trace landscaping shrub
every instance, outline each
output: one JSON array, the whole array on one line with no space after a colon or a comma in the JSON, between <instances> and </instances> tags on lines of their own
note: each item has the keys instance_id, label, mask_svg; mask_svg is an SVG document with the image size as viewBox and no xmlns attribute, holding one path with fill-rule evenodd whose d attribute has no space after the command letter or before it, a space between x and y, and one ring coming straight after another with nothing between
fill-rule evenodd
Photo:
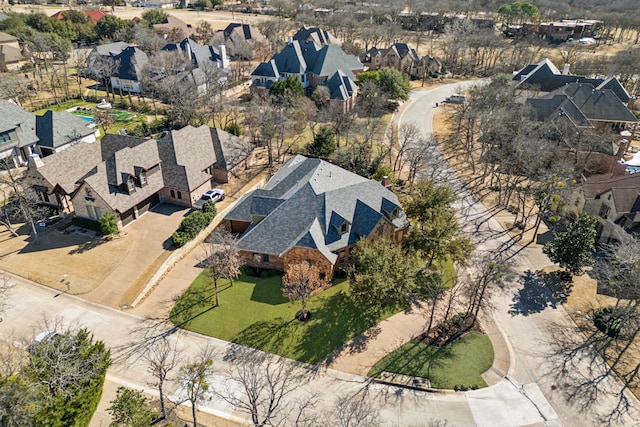
<instances>
[{"instance_id":1,"label":"landscaping shrub","mask_svg":"<svg viewBox=\"0 0 640 427\"><path fill-rule=\"evenodd\" d=\"M227 132L236 136L240 136L241 134L241 129L239 124L235 121L231 121L226 125L224 130Z\"/></svg>"},{"instance_id":2,"label":"landscaping shrub","mask_svg":"<svg viewBox=\"0 0 640 427\"><path fill-rule=\"evenodd\" d=\"M214 204L212 213L210 205L207 212L204 211L204 205L203 207L203 211L194 211L187 215L182 221L177 231L172 236L173 244L177 247L181 247L188 241L194 238L198 233L209 225L215 216L216 214Z\"/></svg>"},{"instance_id":3,"label":"landscaping shrub","mask_svg":"<svg viewBox=\"0 0 640 427\"><path fill-rule=\"evenodd\" d=\"M214 216L214 218L217 213L217 209L214 201L208 200L203 204L202 208L202 212L206 213L210 213Z\"/></svg>"},{"instance_id":4,"label":"landscaping shrub","mask_svg":"<svg viewBox=\"0 0 640 427\"><path fill-rule=\"evenodd\" d=\"M604 333L613 338L618 337L622 326L622 319L617 315L612 307L605 307L595 313L594 318L594 323L597 328Z\"/></svg>"},{"instance_id":5,"label":"landscaping shrub","mask_svg":"<svg viewBox=\"0 0 640 427\"><path fill-rule=\"evenodd\" d=\"M118 225L118 217L114 212L108 211L100 218L99 223L100 230L103 235L109 235L118 234L119 230Z\"/></svg>"}]
</instances>

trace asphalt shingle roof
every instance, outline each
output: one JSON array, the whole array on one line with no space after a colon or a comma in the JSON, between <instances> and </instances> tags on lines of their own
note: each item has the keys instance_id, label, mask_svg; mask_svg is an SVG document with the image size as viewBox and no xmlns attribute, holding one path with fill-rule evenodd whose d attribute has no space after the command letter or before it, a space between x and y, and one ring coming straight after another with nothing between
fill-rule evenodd
<instances>
[{"instance_id":1,"label":"asphalt shingle roof","mask_svg":"<svg viewBox=\"0 0 640 427\"><path fill-rule=\"evenodd\" d=\"M36 133L40 141L39 145L52 148L56 148L64 145L72 141L95 133L95 130L88 127L88 123L82 119L66 111L56 112L50 110L41 116L36 116Z\"/></svg>"},{"instance_id":2,"label":"asphalt shingle roof","mask_svg":"<svg viewBox=\"0 0 640 427\"><path fill-rule=\"evenodd\" d=\"M113 75L122 79L135 81L139 80L143 67L149 63L149 60L147 54L139 48L130 45L117 55L115 56L115 60L119 63L117 71Z\"/></svg>"},{"instance_id":3,"label":"asphalt shingle roof","mask_svg":"<svg viewBox=\"0 0 640 427\"><path fill-rule=\"evenodd\" d=\"M408 227L409 223L401 209L397 218L387 218L381 207L400 206L397 196L379 183L359 176L327 162L298 155L287 162L272 178L263 189L257 190L244 196L224 219L252 222L254 215L264 218L249 227L238 242L239 249L281 256L296 246L318 249L333 264L337 258L336 251L356 242L359 238L369 235L375 226L383 219L391 222L399 229ZM350 225L348 233L341 234L339 229L345 221Z\"/></svg>"},{"instance_id":4,"label":"asphalt shingle roof","mask_svg":"<svg viewBox=\"0 0 640 427\"><path fill-rule=\"evenodd\" d=\"M548 96L555 94L563 94L570 98L572 101L589 120L619 122L630 122L634 123L638 121L634 114L630 111L612 90L608 89L595 89L594 85L583 83L573 83L567 85Z\"/></svg>"},{"instance_id":5,"label":"asphalt shingle roof","mask_svg":"<svg viewBox=\"0 0 640 427\"><path fill-rule=\"evenodd\" d=\"M15 133L9 143L4 143L0 145L0 149L4 150L10 147L23 147L38 142L38 137L36 133L36 116L13 103L0 98L0 133L9 132L15 130Z\"/></svg>"},{"instance_id":6,"label":"asphalt shingle roof","mask_svg":"<svg viewBox=\"0 0 640 427\"><path fill-rule=\"evenodd\" d=\"M217 61L222 59L219 52L215 47L208 45L202 45L189 38L185 38L179 43L171 43L164 46L161 50L168 51L179 51L190 57L192 63L194 67L206 67L208 63L215 65Z\"/></svg>"}]
</instances>

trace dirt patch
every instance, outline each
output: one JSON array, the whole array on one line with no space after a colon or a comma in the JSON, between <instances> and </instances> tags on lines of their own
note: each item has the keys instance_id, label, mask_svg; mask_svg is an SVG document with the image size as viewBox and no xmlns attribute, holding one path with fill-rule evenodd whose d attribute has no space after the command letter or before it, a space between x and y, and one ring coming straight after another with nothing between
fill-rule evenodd
<instances>
[{"instance_id":1,"label":"dirt patch","mask_svg":"<svg viewBox=\"0 0 640 427\"><path fill-rule=\"evenodd\" d=\"M103 281L107 276L122 260L127 255L129 248L129 242L126 237L109 240L92 237L90 233L85 234L76 232L66 233L59 231L52 231L41 237L38 244L33 243L25 232L18 237L11 237L9 233L3 230L0 234L0 258L2 262L2 269L12 273L53 288L73 294L82 294L90 291ZM26 231L23 226L20 231Z\"/></svg>"}]
</instances>

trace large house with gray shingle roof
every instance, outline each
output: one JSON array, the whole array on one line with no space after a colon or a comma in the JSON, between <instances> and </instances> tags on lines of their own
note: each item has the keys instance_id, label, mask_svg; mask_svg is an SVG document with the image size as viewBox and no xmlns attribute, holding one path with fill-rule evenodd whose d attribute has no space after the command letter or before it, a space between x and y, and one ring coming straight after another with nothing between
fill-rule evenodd
<instances>
[{"instance_id":1,"label":"large house with gray shingle roof","mask_svg":"<svg viewBox=\"0 0 640 427\"><path fill-rule=\"evenodd\" d=\"M160 202L167 202L191 207L198 198L217 183L225 183L248 161L252 145L239 138L220 130L202 126L198 128L189 127L171 132L159 141L123 135L108 134L101 140L91 143L77 144L67 149L42 158L36 155L30 157L25 179L39 196L42 202L56 207L64 213L96 220L109 210L116 213L123 227Z\"/></svg>"},{"instance_id":2,"label":"large house with gray shingle roof","mask_svg":"<svg viewBox=\"0 0 640 427\"><path fill-rule=\"evenodd\" d=\"M342 92L336 92L336 86L328 88L332 99L344 105L346 111L354 104L357 93L356 79L355 74L363 70L363 65L355 56L346 54L339 45L331 44L320 46L312 41L306 41L290 40L281 51L273 56L270 61L259 64L251 75L253 88L260 90L269 89L275 81L283 80L290 76L298 77L309 96L317 86L325 85L337 75L341 76L340 81L346 82L344 86L349 99L346 101L340 98L345 96Z\"/></svg>"},{"instance_id":3,"label":"large house with gray shingle roof","mask_svg":"<svg viewBox=\"0 0 640 427\"><path fill-rule=\"evenodd\" d=\"M396 241L404 238L409 228L409 223L395 194L380 183L360 176L327 162L298 155L288 161L269 181L265 187L244 195L224 219L225 226L234 233L243 233L238 242L241 256L247 265L261 269L274 269L285 271L288 264L310 259L327 277L331 278L335 270L345 268L349 261L350 250L359 239L385 236Z\"/></svg>"},{"instance_id":4,"label":"large house with gray shingle roof","mask_svg":"<svg viewBox=\"0 0 640 427\"><path fill-rule=\"evenodd\" d=\"M65 111L61 112L48 111L42 116L35 115L8 101L0 99L0 159L10 158L12 166L20 166L25 165L32 154L37 154L41 156L46 156L65 149L75 144L83 142L95 142L99 134L99 130L89 127L87 122Z\"/></svg>"}]
</instances>

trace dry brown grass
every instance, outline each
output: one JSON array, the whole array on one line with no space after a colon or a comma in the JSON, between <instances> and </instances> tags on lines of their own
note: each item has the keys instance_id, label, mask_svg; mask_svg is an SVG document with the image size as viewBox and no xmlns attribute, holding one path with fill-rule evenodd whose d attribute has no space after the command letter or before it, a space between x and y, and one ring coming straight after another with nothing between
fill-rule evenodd
<instances>
[{"instance_id":1,"label":"dry brown grass","mask_svg":"<svg viewBox=\"0 0 640 427\"><path fill-rule=\"evenodd\" d=\"M69 292L73 294L82 294L90 291L103 281L107 276L121 261L127 255L130 245L126 237L113 239L109 241L76 233L65 234L59 231L52 231L41 237L37 245L29 240L24 227L20 231L24 233L17 237L11 237L7 231L0 232L0 259L2 263L2 269L36 282L63 291L67 291L66 281L70 282Z\"/></svg>"},{"instance_id":2,"label":"dry brown grass","mask_svg":"<svg viewBox=\"0 0 640 427\"><path fill-rule=\"evenodd\" d=\"M615 305L615 298L597 293L597 282L587 274L573 278L573 284L564 306L578 327L588 336L597 331L593 321L593 312L599 308ZM497 194L489 189L486 182L477 182L477 177L472 174L471 168L465 166L462 149L458 149L442 143L440 148L463 181L472 185L472 189L484 206L490 209L497 207ZM513 226L513 215L502 209L494 214L501 226L506 229L511 237L522 242L528 242L534 239L533 232L531 228L523 233ZM440 140L452 131L446 120L452 113L452 106L443 105L437 112L434 121L434 131ZM640 364L640 337L625 354L617 372L621 373L627 371L632 367ZM542 273L551 273L560 269L556 266L543 269ZM640 387L631 387L631 391L640 399ZM542 224L539 234L546 232L547 228Z\"/></svg>"}]
</instances>

